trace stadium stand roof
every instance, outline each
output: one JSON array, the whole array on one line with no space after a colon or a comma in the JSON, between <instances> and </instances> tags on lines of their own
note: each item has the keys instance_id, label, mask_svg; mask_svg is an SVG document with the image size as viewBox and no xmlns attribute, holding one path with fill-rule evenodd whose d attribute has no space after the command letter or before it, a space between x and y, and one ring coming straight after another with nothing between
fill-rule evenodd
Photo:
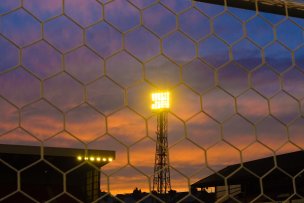
<instances>
[{"instance_id":1,"label":"stadium stand roof","mask_svg":"<svg viewBox=\"0 0 304 203\"><path fill-rule=\"evenodd\" d=\"M264 158L242 163L244 164L236 164L228 166L217 172L212 174L209 176L200 180L193 184L192 183L192 188L201 188L219 186L224 186L225 184L224 178L228 177L228 184L232 185L233 184L239 184L243 182L249 181L253 178L261 177L268 172L275 168L279 168L279 169L284 171L291 176L294 176L304 170L304 151L293 152ZM273 176L273 178L278 178L280 177Z\"/></svg>"},{"instance_id":2,"label":"stadium stand roof","mask_svg":"<svg viewBox=\"0 0 304 203\"><path fill-rule=\"evenodd\" d=\"M195 0L197 1L214 4L222 5L226 5L232 7L240 8L244 9L253 10L271 13L275 14L291 16L291 17L295 17L304 18L304 1L302 0Z\"/></svg>"},{"instance_id":3,"label":"stadium stand roof","mask_svg":"<svg viewBox=\"0 0 304 203\"><path fill-rule=\"evenodd\" d=\"M74 166L78 164L82 161L87 161L98 167L101 167L111 161L115 159L115 151L102 150L80 149L73 148L51 147L32 146L20 145L16 145L0 144L0 158L10 164L11 164L18 169L20 169L26 165L26 162L32 162L33 160L37 160L43 157L48 160L51 160L56 163L56 165L60 164L64 168L64 166Z\"/></svg>"}]
</instances>

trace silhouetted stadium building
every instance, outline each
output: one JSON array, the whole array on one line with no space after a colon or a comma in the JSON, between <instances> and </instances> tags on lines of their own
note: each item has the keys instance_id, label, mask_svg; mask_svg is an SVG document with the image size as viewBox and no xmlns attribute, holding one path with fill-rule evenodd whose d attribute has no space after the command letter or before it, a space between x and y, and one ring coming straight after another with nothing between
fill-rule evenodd
<instances>
[{"instance_id":1,"label":"silhouetted stadium building","mask_svg":"<svg viewBox=\"0 0 304 203\"><path fill-rule=\"evenodd\" d=\"M66 148L32 146L10 145L0 144L0 198L1 202L33 202L31 198L36 201L43 202L51 200L50 202L79 202L77 199L83 202L90 202L96 199L100 196L100 168L115 159L115 152L102 150L90 150Z\"/></svg>"},{"instance_id":2,"label":"silhouetted stadium building","mask_svg":"<svg viewBox=\"0 0 304 203\"><path fill-rule=\"evenodd\" d=\"M227 194L241 202L250 202L254 200L261 202L283 201L288 199L292 202L304 202L304 151L297 151L299 152L294 152L260 159L256 160L228 166L217 172L191 185L192 189L204 190L206 188L211 187L215 187L216 199L223 199L223 202L236 202L223 195ZM225 184L225 179L227 180L227 184Z\"/></svg>"}]
</instances>

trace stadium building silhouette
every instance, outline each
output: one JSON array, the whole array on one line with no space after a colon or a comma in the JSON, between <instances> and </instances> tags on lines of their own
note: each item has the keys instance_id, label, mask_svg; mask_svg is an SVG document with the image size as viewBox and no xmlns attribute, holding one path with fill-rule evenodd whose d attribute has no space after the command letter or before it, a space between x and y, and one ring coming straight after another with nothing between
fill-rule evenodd
<instances>
[{"instance_id":1,"label":"stadium building silhouette","mask_svg":"<svg viewBox=\"0 0 304 203\"><path fill-rule=\"evenodd\" d=\"M72 148L47 147L33 146L9 145L1 144L0 147L0 199L10 195L10 197L4 199L3 202L26 202L32 198L37 201L43 202L55 199L50 202L77 202L76 199L86 202L90 202L96 200L100 195L100 168L115 159L115 152L113 151L76 149Z\"/></svg>"}]
</instances>

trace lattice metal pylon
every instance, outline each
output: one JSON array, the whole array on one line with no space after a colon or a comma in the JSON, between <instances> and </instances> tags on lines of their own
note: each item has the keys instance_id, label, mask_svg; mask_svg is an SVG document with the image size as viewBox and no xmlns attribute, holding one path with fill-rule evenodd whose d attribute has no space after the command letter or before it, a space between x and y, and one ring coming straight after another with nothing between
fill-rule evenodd
<instances>
[{"instance_id":1,"label":"lattice metal pylon","mask_svg":"<svg viewBox=\"0 0 304 203\"><path fill-rule=\"evenodd\" d=\"M171 190L170 173L169 162L168 141L167 137L168 133L168 114L166 111L162 111L157 113L157 139L155 157L154 173L153 186L153 190L161 194L164 194Z\"/></svg>"}]
</instances>

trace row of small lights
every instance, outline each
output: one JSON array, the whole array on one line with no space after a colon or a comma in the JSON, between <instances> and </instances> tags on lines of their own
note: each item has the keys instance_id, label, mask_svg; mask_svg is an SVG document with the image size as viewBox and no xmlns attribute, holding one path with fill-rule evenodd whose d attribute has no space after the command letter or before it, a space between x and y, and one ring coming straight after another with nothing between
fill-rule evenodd
<instances>
[{"instance_id":1,"label":"row of small lights","mask_svg":"<svg viewBox=\"0 0 304 203\"><path fill-rule=\"evenodd\" d=\"M112 162L113 160L114 159L110 157L108 158L94 157L87 157L77 156L77 160L80 161L84 160L86 161L90 160L88 161L96 162L94 161L98 162L102 162L100 161L107 162L105 161Z\"/></svg>"}]
</instances>

